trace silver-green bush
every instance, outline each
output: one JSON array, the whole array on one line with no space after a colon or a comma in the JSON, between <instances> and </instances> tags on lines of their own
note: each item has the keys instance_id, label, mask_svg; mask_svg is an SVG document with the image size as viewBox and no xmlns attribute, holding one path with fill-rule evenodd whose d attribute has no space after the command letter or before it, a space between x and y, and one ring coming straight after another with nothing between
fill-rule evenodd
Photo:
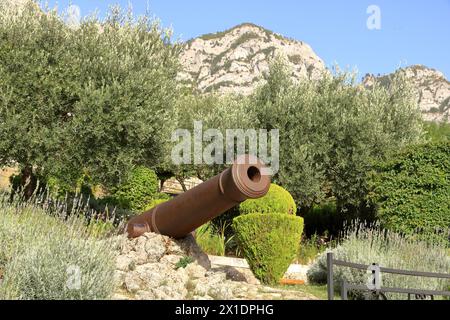
<instances>
[{"instance_id":1,"label":"silver-green bush","mask_svg":"<svg viewBox=\"0 0 450 320\"><path fill-rule=\"evenodd\" d=\"M56 299L60 300L73 299L108 299L111 295L114 288L113 277L115 266L114 238L99 238L97 233L93 235L85 218L74 208L69 216L67 207L55 205L50 208L34 203L9 203L5 197L0 196L0 299Z\"/></svg>"},{"instance_id":2,"label":"silver-green bush","mask_svg":"<svg viewBox=\"0 0 450 320\"><path fill-rule=\"evenodd\" d=\"M336 259L352 262L365 264L378 263L380 266L406 270L449 273L450 268L450 258L444 245L437 243L432 244L419 241L409 240L395 233L384 230L377 225L370 227L360 225L353 225L343 237L342 243L332 250ZM439 290L448 290L449 280L398 275L382 273L382 287L394 287ZM350 283L359 284L366 284L368 277L367 272L345 267L335 267L334 274L335 287L339 290L341 284L344 279ZM313 283L326 283L326 253L322 253L308 272L308 280ZM407 295L387 294L389 299L406 299ZM363 298L362 294L353 292L354 298Z\"/></svg>"}]
</instances>

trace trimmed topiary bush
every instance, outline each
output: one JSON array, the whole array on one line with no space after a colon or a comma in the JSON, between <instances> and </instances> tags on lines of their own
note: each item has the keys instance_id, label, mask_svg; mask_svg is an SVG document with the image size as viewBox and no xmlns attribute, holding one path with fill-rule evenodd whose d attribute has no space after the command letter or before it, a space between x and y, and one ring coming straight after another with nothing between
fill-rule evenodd
<instances>
[{"instance_id":1,"label":"trimmed topiary bush","mask_svg":"<svg viewBox=\"0 0 450 320\"><path fill-rule=\"evenodd\" d=\"M262 283L269 284L276 284L282 277L295 257L299 249L303 227L303 218L292 215L288 215L281 213L266 214L262 213L251 213L246 215L242 215L233 219L233 227L236 233L239 246L253 273Z\"/></svg>"},{"instance_id":2,"label":"trimmed topiary bush","mask_svg":"<svg viewBox=\"0 0 450 320\"><path fill-rule=\"evenodd\" d=\"M442 240L448 243L450 220L450 142L442 142L415 146L409 148L395 156L389 161L378 164L376 172L373 176L371 198L378 206L377 215L383 226L393 231L407 235L414 238L432 240Z\"/></svg>"},{"instance_id":3,"label":"trimmed topiary bush","mask_svg":"<svg viewBox=\"0 0 450 320\"><path fill-rule=\"evenodd\" d=\"M295 215L297 210L295 202L293 198L289 192L282 187L272 183L268 192L264 197L256 199L249 199L245 201L240 205L239 209L241 214L256 213L286 213Z\"/></svg>"},{"instance_id":4,"label":"trimmed topiary bush","mask_svg":"<svg viewBox=\"0 0 450 320\"><path fill-rule=\"evenodd\" d=\"M119 206L125 209L129 209L135 211L140 211L144 210L150 201L157 197L159 185L157 175L153 170L141 166L135 168L131 173L126 181L114 192L114 196Z\"/></svg>"},{"instance_id":5,"label":"trimmed topiary bush","mask_svg":"<svg viewBox=\"0 0 450 320\"><path fill-rule=\"evenodd\" d=\"M227 251L232 251L237 252L237 245L233 238L234 232L232 227L233 219L241 214L258 213L279 213L296 214L297 208L294 200L288 191L281 187L275 184L271 184L268 192L264 197L257 199L249 199L237 206L229 210L215 218L211 221L212 231L218 234L222 233L223 226L227 226L224 231L226 239L233 239L227 242Z\"/></svg>"}]
</instances>

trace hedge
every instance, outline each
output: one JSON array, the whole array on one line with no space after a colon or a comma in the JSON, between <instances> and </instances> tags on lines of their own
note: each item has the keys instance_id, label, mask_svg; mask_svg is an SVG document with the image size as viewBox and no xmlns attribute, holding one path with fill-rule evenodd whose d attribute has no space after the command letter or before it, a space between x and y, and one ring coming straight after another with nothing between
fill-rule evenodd
<instances>
[{"instance_id":1,"label":"hedge","mask_svg":"<svg viewBox=\"0 0 450 320\"><path fill-rule=\"evenodd\" d=\"M135 168L131 173L126 181L119 186L113 195L116 201L121 208L128 209L135 211L140 211L144 210L150 201L158 197L158 190L159 184L157 176L153 170L141 166Z\"/></svg>"},{"instance_id":2,"label":"hedge","mask_svg":"<svg viewBox=\"0 0 450 320\"><path fill-rule=\"evenodd\" d=\"M264 197L256 199L249 199L243 202L240 206L239 210L241 214L256 213L286 213L295 215L297 210L295 202L292 196L287 190L282 187L275 184L271 184L268 193Z\"/></svg>"},{"instance_id":3,"label":"hedge","mask_svg":"<svg viewBox=\"0 0 450 320\"><path fill-rule=\"evenodd\" d=\"M236 233L238 244L252 271L256 278L266 284L276 284L281 279L298 252L303 230L303 218L292 215L288 215L281 213L266 214L262 213L251 213L246 215L242 215L233 219L233 227Z\"/></svg>"},{"instance_id":4,"label":"hedge","mask_svg":"<svg viewBox=\"0 0 450 320\"><path fill-rule=\"evenodd\" d=\"M383 163L379 163L376 167L376 172L372 178L372 193L370 197L377 205L377 216L384 227L415 238L433 240L442 240L448 243L450 220L450 142L439 142L410 147L396 155L392 160Z\"/></svg>"}]
</instances>

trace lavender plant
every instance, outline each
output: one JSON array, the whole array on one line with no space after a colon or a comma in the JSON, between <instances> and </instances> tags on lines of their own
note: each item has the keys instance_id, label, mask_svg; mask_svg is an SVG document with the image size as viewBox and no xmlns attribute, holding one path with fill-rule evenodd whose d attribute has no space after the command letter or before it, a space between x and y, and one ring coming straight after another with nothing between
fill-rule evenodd
<instances>
[{"instance_id":1,"label":"lavender plant","mask_svg":"<svg viewBox=\"0 0 450 320\"><path fill-rule=\"evenodd\" d=\"M0 199L0 299L23 299L27 300L44 299L72 300L77 299L107 299L111 297L114 287L113 277L115 266L115 246L119 245L116 241L117 237L100 236L98 232L99 228L91 228L96 224L95 220L88 221L83 214L83 207L77 206L78 202L69 207L63 203L43 204L41 199L36 199L32 202L24 202L18 201L11 203L4 194Z\"/></svg>"},{"instance_id":2,"label":"lavender plant","mask_svg":"<svg viewBox=\"0 0 450 320\"><path fill-rule=\"evenodd\" d=\"M336 248L331 249L336 259L364 264L378 263L380 266L406 270L448 273L450 269L450 258L444 244L439 242L431 243L408 239L396 233L384 230L377 225L369 226L357 223L349 227L342 237L342 241ZM394 287L437 290L447 290L450 282L444 279L428 278L390 274L382 274L382 287ZM335 267L334 278L336 288L339 289L344 278L348 283L361 284L367 283L368 272L344 267ZM315 262L308 273L308 280L313 283L326 283L326 251ZM387 293L388 299L406 299L407 295ZM356 298L362 298L361 293L353 293Z\"/></svg>"}]
</instances>

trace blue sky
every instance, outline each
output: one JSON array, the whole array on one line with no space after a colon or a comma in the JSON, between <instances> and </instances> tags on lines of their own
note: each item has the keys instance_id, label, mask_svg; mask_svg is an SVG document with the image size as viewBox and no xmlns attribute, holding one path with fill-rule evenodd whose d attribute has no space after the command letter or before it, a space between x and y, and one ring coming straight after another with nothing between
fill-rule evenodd
<instances>
[{"instance_id":1,"label":"blue sky","mask_svg":"<svg viewBox=\"0 0 450 320\"><path fill-rule=\"evenodd\" d=\"M401 66L421 64L440 70L450 79L450 0L369 0L347 1L319 0L312 1L294 0L229 0L225 1L199 0L184 1L164 0L51 0L49 5L59 4L60 10L72 4L79 6L82 17L97 9L102 17L112 3L126 6L131 3L136 14L145 13L148 4L151 14L161 19L163 25L174 29L175 37L185 40L207 33L222 31L243 22L251 22L291 38L306 41L329 67L336 63L342 68L357 69L362 77L365 73L383 74L391 72ZM371 14L366 12L370 5L376 5L380 11L380 29L369 30L366 23Z\"/></svg>"}]
</instances>

